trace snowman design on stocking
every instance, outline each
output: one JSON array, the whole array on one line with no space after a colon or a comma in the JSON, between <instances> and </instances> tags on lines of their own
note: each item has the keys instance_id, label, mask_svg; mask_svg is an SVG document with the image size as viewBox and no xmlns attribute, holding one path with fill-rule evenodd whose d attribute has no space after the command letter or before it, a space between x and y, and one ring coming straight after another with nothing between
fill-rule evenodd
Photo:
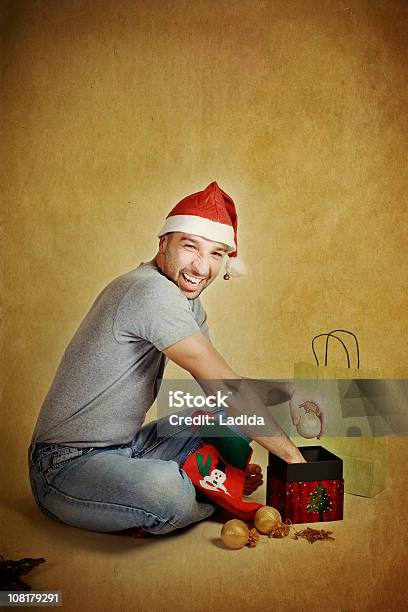
<instances>
[{"instance_id":1,"label":"snowman design on stocking","mask_svg":"<svg viewBox=\"0 0 408 612\"><path fill-rule=\"evenodd\" d=\"M208 474L211 468L211 457L208 457L205 463L202 462L203 457L200 453L197 456L197 462L200 472L205 477L199 481L200 485L205 489L214 491L221 490L227 495L231 495L223 484L227 477L224 470L227 465L218 458L218 460L215 468Z\"/></svg>"}]
</instances>

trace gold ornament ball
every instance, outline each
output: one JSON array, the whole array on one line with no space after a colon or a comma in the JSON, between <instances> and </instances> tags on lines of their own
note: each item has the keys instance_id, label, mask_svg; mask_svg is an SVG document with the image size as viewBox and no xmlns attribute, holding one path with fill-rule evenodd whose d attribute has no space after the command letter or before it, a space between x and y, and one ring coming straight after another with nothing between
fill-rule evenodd
<instances>
[{"instance_id":1,"label":"gold ornament ball","mask_svg":"<svg viewBox=\"0 0 408 612\"><path fill-rule=\"evenodd\" d=\"M260 533L265 534L269 534L280 521L281 523L281 516L279 512L274 508L270 506L264 506L257 511L254 518L254 522L255 526Z\"/></svg>"},{"instance_id":2,"label":"gold ornament ball","mask_svg":"<svg viewBox=\"0 0 408 612\"><path fill-rule=\"evenodd\" d=\"M224 524L221 531L221 538L224 544L227 548L234 549L239 549L244 547L248 543L249 539L249 529L247 525L242 521L238 519L231 519Z\"/></svg>"}]
</instances>

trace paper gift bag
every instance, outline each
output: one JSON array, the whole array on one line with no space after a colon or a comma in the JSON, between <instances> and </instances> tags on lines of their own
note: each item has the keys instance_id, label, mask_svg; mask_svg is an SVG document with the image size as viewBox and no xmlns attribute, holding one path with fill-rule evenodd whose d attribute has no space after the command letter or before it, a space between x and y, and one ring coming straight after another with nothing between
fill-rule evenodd
<instances>
[{"instance_id":1,"label":"paper gift bag","mask_svg":"<svg viewBox=\"0 0 408 612\"><path fill-rule=\"evenodd\" d=\"M367 370L360 368L360 353L357 338L353 333L346 330L334 330L327 333L317 335L312 341L312 349L317 365L302 362L296 363L294 369L294 379L303 381L303 385L317 391L323 396L329 411L328 428L323 437L325 448L344 459L344 484L346 492L367 497L373 497L385 488L387 449L386 429L384 419L365 391L370 380L383 378L379 369ZM329 347L334 340L339 341L348 364L343 367L329 364ZM351 336L355 349L355 358L350 360L349 341ZM324 353L324 364L318 357ZM342 339L339 335L344 333L348 336ZM305 443L305 439L300 437L300 443ZM299 434L294 429L294 437Z\"/></svg>"}]
</instances>

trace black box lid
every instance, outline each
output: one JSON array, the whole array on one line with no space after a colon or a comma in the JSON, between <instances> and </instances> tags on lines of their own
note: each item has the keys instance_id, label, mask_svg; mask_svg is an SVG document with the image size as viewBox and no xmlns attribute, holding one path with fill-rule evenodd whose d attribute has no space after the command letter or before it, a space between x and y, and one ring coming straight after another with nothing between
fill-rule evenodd
<instances>
[{"instance_id":1,"label":"black box lid","mask_svg":"<svg viewBox=\"0 0 408 612\"><path fill-rule=\"evenodd\" d=\"M289 463L269 452L269 459L268 464L274 474L287 482L301 482L319 480L326 480L341 479L343 472L343 460L323 447L319 446L307 446L297 448L308 463Z\"/></svg>"}]
</instances>

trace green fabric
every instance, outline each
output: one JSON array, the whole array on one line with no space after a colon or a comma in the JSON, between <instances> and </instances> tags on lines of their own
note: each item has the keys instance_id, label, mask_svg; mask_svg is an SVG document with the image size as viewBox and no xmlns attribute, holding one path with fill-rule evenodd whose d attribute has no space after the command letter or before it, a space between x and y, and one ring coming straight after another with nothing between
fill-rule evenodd
<instances>
[{"instance_id":1,"label":"green fabric","mask_svg":"<svg viewBox=\"0 0 408 612\"><path fill-rule=\"evenodd\" d=\"M201 435L203 441L214 446L225 461L232 466L245 471L252 449L248 442L225 425L214 424L214 425L202 427L203 435ZM204 435L208 432L219 435Z\"/></svg>"},{"instance_id":2,"label":"green fabric","mask_svg":"<svg viewBox=\"0 0 408 612\"><path fill-rule=\"evenodd\" d=\"M208 456L206 461L204 465L203 461L203 457L204 457L201 453L197 453L196 458L198 467L200 472L202 476L206 476L210 474L212 460L210 456Z\"/></svg>"}]
</instances>

